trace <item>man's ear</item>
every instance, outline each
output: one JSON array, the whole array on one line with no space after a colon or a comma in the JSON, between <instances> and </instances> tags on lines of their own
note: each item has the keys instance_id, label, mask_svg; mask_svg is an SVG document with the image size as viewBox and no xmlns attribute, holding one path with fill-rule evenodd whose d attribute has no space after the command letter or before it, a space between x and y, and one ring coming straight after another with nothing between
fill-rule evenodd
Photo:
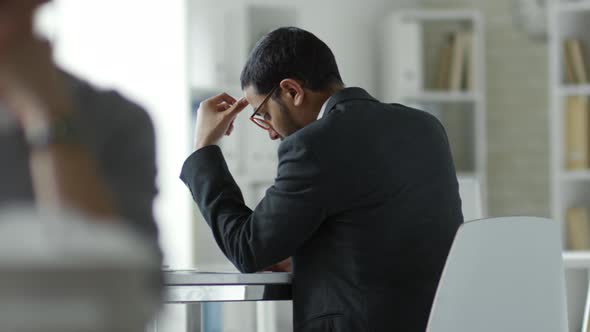
<instances>
[{"instance_id":1,"label":"man's ear","mask_svg":"<svg viewBox=\"0 0 590 332\"><path fill-rule=\"evenodd\" d=\"M283 79L279 85L284 94L283 97L290 101L292 105L297 106L302 106L305 92L302 85L299 81L292 79Z\"/></svg>"}]
</instances>

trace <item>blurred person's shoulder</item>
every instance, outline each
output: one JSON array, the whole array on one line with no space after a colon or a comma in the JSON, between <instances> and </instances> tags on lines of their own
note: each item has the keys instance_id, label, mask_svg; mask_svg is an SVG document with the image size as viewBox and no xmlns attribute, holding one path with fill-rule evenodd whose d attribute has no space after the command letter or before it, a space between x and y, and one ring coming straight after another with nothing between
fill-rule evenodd
<instances>
[{"instance_id":1,"label":"blurred person's shoulder","mask_svg":"<svg viewBox=\"0 0 590 332\"><path fill-rule=\"evenodd\" d=\"M153 132L153 124L151 118L145 109L135 102L124 96L115 90L98 88L87 81L72 74L64 71L64 78L67 89L71 94L79 113L82 122L100 130L103 135L113 131L125 130L131 127L135 130L142 130Z\"/></svg>"}]
</instances>

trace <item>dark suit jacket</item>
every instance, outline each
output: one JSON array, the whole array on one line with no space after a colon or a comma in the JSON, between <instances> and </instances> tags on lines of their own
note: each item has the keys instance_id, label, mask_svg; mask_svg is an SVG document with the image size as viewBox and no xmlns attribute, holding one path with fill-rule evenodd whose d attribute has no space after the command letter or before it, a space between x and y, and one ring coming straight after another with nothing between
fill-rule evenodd
<instances>
[{"instance_id":1,"label":"dark suit jacket","mask_svg":"<svg viewBox=\"0 0 590 332\"><path fill-rule=\"evenodd\" d=\"M442 125L430 114L397 104L382 104L360 88L347 88L337 93L330 99L323 117L285 139L280 145L278 173L274 184L253 212L245 206L240 190L234 181L217 146L209 146L196 151L184 164L181 177L190 189L223 252L242 272L255 272L293 255L293 291L295 331L424 331L438 282L455 233L463 220L456 176L447 138Z\"/></svg>"}]
</instances>

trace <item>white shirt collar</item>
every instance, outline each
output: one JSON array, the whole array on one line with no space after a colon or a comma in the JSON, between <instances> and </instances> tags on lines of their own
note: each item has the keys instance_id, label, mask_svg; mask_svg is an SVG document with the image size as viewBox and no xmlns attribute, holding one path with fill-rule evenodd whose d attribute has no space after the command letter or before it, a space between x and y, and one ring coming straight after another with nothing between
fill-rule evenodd
<instances>
[{"instance_id":1,"label":"white shirt collar","mask_svg":"<svg viewBox=\"0 0 590 332\"><path fill-rule=\"evenodd\" d=\"M327 105L330 100L333 97L329 97L323 104L318 116L317 119L318 120L322 118L326 110Z\"/></svg>"}]
</instances>

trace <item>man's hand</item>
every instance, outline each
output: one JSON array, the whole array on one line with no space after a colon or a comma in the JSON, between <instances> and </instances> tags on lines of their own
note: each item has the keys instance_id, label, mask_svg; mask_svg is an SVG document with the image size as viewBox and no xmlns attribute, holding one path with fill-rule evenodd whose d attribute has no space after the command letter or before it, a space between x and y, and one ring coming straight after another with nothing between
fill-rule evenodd
<instances>
[{"instance_id":1,"label":"man's hand","mask_svg":"<svg viewBox=\"0 0 590 332\"><path fill-rule=\"evenodd\" d=\"M201 103L197 113L197 118L195 128L195 136L194 145L195 151L206 146L215 144L225 135L230 135L233 129L233 123L237 115L249 104L244 97L237 101L226 93L223 93L206 100Z\"/></svg>"},{"instance_id":2,"label":"man's hand","mask_svg":"<svg viewBox=\"0 0 590 332\"><path fill-rule=\"evenodd\" d=\"M277 272L292 272L292 260L293 259L289 258L280 262L265 269L264 271Z\"/></svg>"}]
</instances>

